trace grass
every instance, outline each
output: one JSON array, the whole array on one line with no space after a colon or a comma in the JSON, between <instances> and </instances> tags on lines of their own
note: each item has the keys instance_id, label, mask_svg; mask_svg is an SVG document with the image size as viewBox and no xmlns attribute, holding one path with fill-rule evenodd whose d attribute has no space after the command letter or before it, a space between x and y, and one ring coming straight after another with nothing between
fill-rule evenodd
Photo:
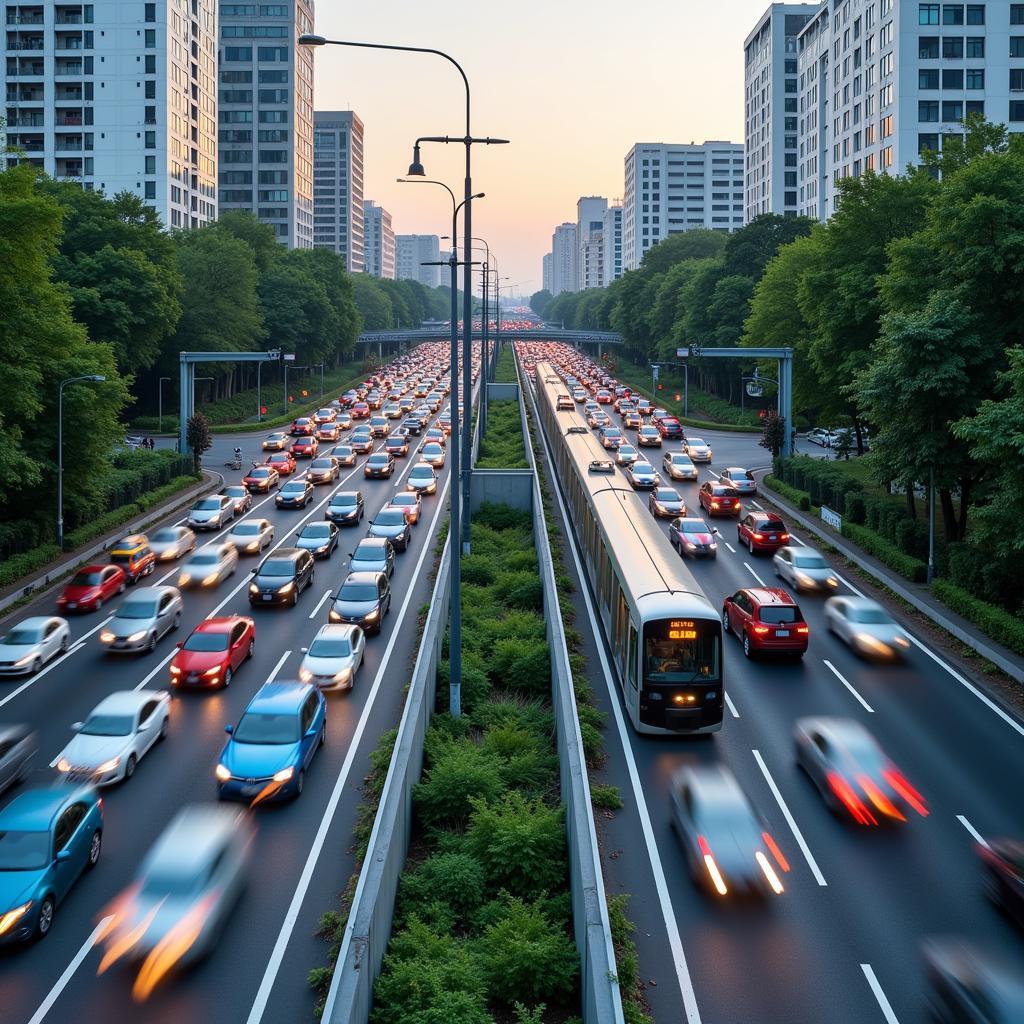
<instances>
[{"instance_id":1,"label":"grass","mask_svg":"<svg viewBox=\"0 0 1024 1024\"><path fill-rule=\"evenodd\" d=\"M530 468L526 456L521 420L519 402L512 399L503 399L490 402L488 409L486 434L480 440L477 468L507 469L518 468Z\"/></svg>"}]
</instances>

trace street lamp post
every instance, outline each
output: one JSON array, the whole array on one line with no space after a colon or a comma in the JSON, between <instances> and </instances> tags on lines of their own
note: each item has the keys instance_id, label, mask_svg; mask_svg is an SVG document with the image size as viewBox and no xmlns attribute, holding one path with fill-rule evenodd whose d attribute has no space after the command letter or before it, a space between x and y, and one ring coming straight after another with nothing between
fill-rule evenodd
<instances>
[{"instance_id":1,"label":"street lamp post","mask_svg":"<svg viewBox=\"0 0 1024 1024\"><path fill-rule=\"evenodd\" d=\"M83 381L96 382L103 382L107 379L103 375L94 374L80 376L64 380L59 384L58 395L58 469L57 492L57 546L62 553L64 545L63 500L63 392L65 387L70 384Z\"/></svg>"},{"instance_id":2,"label":"street lamp post","mask_svg":"<svg viewBox=\"0 0 1024 1024\"><path fill-rule=\"evenodd\" d=\"M160 376L158 383L158 433L162 433L162 386L163 382L172 380L172 378L164 376Z\"/></svg>"}]
</instances>

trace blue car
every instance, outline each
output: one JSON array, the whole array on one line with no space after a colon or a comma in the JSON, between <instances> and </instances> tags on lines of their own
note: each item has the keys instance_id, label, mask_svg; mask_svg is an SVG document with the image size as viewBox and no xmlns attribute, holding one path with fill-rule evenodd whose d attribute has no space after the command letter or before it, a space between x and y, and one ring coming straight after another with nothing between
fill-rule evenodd
<instances>
[{"instance_id":1,"label":"blue car","mask_svg":"<svg viewBox=\"0 0 1024 1024\"><path fill-rule=\"evenodd\" d=\"M0 812L0 944L22 943L35 938L44 939L51 929L57 904L61 902L84 871L95 867L101 852L103 824L102 803L93 787L59 786L55 788L30 790L18 796Z\"/></svg>"},{"instance_id":2,"label":"blue car","mask_svg":"<svg viewBox=\"0 0 1024 1024\"><path fill-rule=\"evenodd\" d=\"M315 754L325 741L326 701L318 687L296 682L267 682L254 696L237 725L225 727L230 738L224 748L215 771L221 799L246 799L254 805L266 801L298 797L302 792L305 774Z\"/></svg>"}]
</instances>

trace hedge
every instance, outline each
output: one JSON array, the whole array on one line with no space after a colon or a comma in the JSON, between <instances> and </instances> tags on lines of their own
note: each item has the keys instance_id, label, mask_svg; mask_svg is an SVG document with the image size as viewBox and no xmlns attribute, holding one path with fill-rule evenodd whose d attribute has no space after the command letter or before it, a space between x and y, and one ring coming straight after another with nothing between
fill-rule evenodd
<instances>
[{"instance_id":1,"label":"hedge","mask_svg":"<svg viewBox=\"0 0 1024 1024\"><path fill-rule=\"evenodd\" d=\"M803 511L809 511L811 507L809 495L805 492L792 487L773 475L766 475L762 480L762 485L776 492Z\"/></svg>"},{"instance_id":2,"label":"hedge","mask_svg":"<svg viewBox=\"0 0 1024 1024\"><path fill-rule=\"evenodd\" d=\"M1024 655L1024 620L994 605L983 601L947 580L939 578L933 581L932 591L939 600L953 611L969 620L993 640L1018 654Z\"/></svg>"},{"instance_id":3,"label":"hedge","mask_svg":"<svg viewBox=\"0 0 1024 1024\"><path fill-rule=\"evenodd\" d=\"M867 528L844 521L842 527L842 535L854 543L905 578L914 582L925 582L927 578L927 564L923 561L907 554Z\"/></svg>"},{"instance_id":4,"label":"hedge","mask_svg":"<svg viewBox=\"0 0 1024 1024\"><path fill-rule=\"evenodd\" d=\"M491 401L488 407L486 432L480 441L477 468L530 468L526 458L519 403L511 398Z\"/></svg>"},{"instance_id":5,"label":"hedge","mask_svg":"<svg viewBox=\"0 0 1024 1024\"><path fill-rule=\"evenodd\" d=\"M496 383L513 383L518 381L515 364L514 356L511 344L506 343L495 365L494 372L494 379Z\"/></svg>"}]
</instances>

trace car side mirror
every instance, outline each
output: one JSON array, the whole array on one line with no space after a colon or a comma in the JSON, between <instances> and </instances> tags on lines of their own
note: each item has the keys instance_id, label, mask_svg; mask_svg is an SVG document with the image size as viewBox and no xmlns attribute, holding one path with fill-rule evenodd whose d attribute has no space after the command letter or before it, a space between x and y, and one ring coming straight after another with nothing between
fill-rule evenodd
<instances>
[{"instance_id":1,"label":"car side mirror","mask_svg":"<svg viewBox=\"0 0 1024 1024\"><path fill-rule=\"evenodd\" d=\"M66 849L62 849L56 853L55 860L57 862L65 862L69 860L71 855L70 851Z\"/></svg>"},{"instance_id":2,"label":"car side mirror","mask_svg":"<svg viewBox=\"0 0 1024 1024\"><path fill-rule=\"evenodd\" d=\"M253 568L250 572L251 575L256 575L258 571L258 569L257 568Z\"/></svg>"},{"instance_id":3,"label":"car side mirror","mask_svg":"<svg viewBox=\"0 0 1024 1024\"><path fill-rule=\"evenodd\" d=\"M228 735L232 735L234 731L234 726L229 724L225 726L225 731Z\"/></svg>"},{"instance_id":4,"label":"car side mirror","mask_svg":"<svg viewBox=\"0 0 1024 1024\"><path fill-rule=\"evenodd\" d=\"M713 528L712 531L712 533L716 535L719 534L719 530L717 528Z\"/></svg>"},{"instance_id":5,"label":"car side mirror","mask_svg":"<svg viewBox=\"0 0 1024 1024\"><path fill-rule=\"evenodd\" d=\"M308 647L301 647L300 649L301 653L305 654L308 653L309 649Z\"/></svg>"},{"instance_id":6,"label":"car side mirror","mask_svg":"<svg viewBox=\"0 0 1024 1024\"><path fill-rule=\"evenodd\" d=\"M76 722L71 725L72 732L79 732L83 727L84 723L80 722Z\"/></svg>"}]
</instances>

